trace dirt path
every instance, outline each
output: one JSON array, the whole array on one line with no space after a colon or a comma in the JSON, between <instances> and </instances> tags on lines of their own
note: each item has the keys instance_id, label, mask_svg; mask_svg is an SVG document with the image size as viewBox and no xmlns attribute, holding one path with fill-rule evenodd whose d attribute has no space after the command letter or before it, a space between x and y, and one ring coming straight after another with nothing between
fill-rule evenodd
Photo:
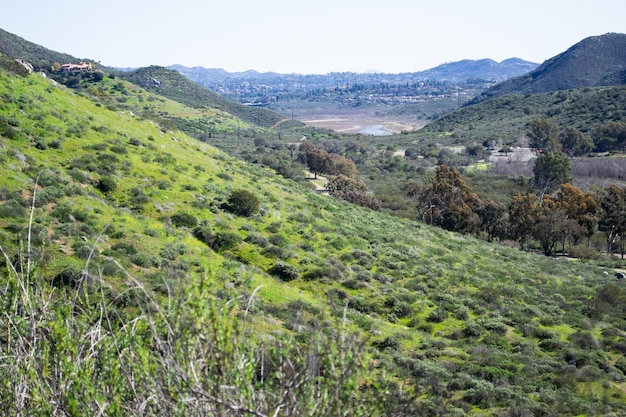
<instances>
[{"instance_id":1,"label":"dirt path","mask_svg":"<svg viewBox=\"0 0 626 417\"><path fill-rule=\"evenodd\" d=\"M312 183L315 187L316 191L322 194L328 195L328 191L326 188L327 182L328 184L328 179L324 177L318 175L315 179L315 175L309 171L306 171L306 179Z\"/></svg>"}]
</instances>

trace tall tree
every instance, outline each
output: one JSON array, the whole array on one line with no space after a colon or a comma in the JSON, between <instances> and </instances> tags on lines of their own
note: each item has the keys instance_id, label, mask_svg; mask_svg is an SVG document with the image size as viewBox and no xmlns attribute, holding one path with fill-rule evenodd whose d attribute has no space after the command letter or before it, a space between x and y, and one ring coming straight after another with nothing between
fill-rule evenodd
<instances>
[{"instance_id":1,"label":"tall tree","mask_svg":"<svg viewBox=\"0 0 626 417\"><path fill-rule=\"evenodd\" d=\"M540 197L546 194L552 193L559 185L571 182L571 167L569 158L558 152L553 152L549 151L540 154L535 160L535 165L533 169L534 177L534 186L538 189Z\"/></svg>"},{"instance_id":2,"label":"tall tree","mask_svg":"<svg viewBox=\"0 0 626 417\"><path fill-rule=\"evenodd\" d=\"M529 129L527 133L530 139L529 144L531 147L539 150L554 151L560 151L561 147L559 140L559 129L558 125L548 118L538 118L530 121Z\"/></svg>"},{"instance_id":3,"label":"tall tree","mask_svg":"<svg viewBox=\"0 0 626 417\"><path fill-rule=\"evenodd\" d=\"M430 186L423 189L420 198L425 200L426 206L425 216L428 222L448 230L466 233L475 233L480 222L474 211L479 202L478 196L472 191L470 186L464 181L459 171L446 165L441 165L436 168L435 176L432 180Z\"/></svg>"},{"instance_id":4,"label":"tall tree","mask_svg":"<svg viewBox=\"0 0 626 417\"><path fill-rule=\"evenodd\" d=\"M501 233L505 227L505 221L506 205L489 200L482 199L474 210L480 219L480 227L481 231L487 234L487 241L492 242L495 236Z\"/></svg>"},{"instance_id":5,"label":"tall tree","mask_svg":"<svg viewBox=\"0 0 626 417\"><path fill-rule=\"evenodd\" d=\"M517 193L513 196L509 206L509 220L512 234L515 239L519 241L522 250L529 245L529 241L532 236L536 221L539 207L539 200L538 196L532 193L523 194Z\"/></svg>"},{"instance_id":6,"label":"tall tree","mask_svg":"<svg viewBox=\"0 0 626 417\"><path fill-rule=\"evenodd\" d=\"M567 127L560 135L560 142L565 153L569 156L578 156L583 155L591 151L594 147L594 143L592 138L582 133L581 131L574 127Z\"/></svg>"},{"instance_id":7,"label":"tall tree","mask_svg":"<svg viewBox=\"0 0 626 417\"><path fill-rule=\"evenodd\" d=\"M577 187L571 184L562 184L557 195L557 200L568 219L574 220L580 228L580 237L586 237L588 245L598 223L598 205L595 199L591 193L585 193ZM569 237L574 245L578 243L579 237L573 232Z\"/></svg>"},{"instance_id":8,"label":"tall tree","mask_svg":"<svg viewBox=\"0 0 626 417\"><path fill-rule=\"evenodd\" d=\"M619 239L620 245L620 253L623 260L624 256L624 235L626 231L626 189L615 185L610 185L604 192L600 200L600 205L601 211L599 223L599 229L605 232L607 245L607 253L610 253L612 247Z\"/></svg>"}]
</instances>

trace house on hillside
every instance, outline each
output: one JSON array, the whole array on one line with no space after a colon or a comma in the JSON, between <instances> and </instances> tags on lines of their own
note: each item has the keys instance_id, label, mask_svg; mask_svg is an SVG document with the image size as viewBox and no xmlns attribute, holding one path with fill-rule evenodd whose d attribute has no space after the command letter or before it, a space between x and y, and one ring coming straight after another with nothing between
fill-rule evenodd
<instances>
[{"instance_id":1,"label":"house on hillside","mask_svg":"<svg viewBox=\"0 0 626 417\"><path fill-rule=\"evenodd\" d=\"M93 67L91 63L86 63L81 61L79 64L72 64L70 63L61 65L60 70L60 71L65 72L77 72L88 71L93 69Z\"/></svg>"}]
</instances>

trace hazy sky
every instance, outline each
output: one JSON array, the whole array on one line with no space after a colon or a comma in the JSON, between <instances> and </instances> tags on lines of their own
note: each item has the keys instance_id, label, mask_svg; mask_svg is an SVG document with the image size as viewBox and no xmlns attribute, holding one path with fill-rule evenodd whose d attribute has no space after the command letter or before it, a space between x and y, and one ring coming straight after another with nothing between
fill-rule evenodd
<instances>
[{"instance_id":1,"label":"hazy sky","mask_svg":"<svg viewBox=\"0 0 626 417\"><path fill-rule=\"evenodd\" d=\"M513 57L540 63L560 53L586 37L613 32L626 33L626 1L622 0L429 0L307 0L106 0L96 1L4 0L0 10L0 28L53 50L99 61L104 65L122 67L177 64L225 69L232 72L251 69L284 73L326 73L334 71L364 72L370 70L392 73L426 70L443 63L467 59L493 58L497 61Z\"/></svg>"}]
</instances>

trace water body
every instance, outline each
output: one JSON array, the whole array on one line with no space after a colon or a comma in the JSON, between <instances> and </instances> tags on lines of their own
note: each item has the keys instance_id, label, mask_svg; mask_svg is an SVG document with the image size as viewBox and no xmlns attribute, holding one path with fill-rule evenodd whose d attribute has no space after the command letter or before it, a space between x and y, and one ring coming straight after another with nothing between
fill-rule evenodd
<instances>
[{"instance_id":1,"label":"water body","mask_svg":"<svg viewBox=\"0 0 626 417\"><path fill-rule=\"evenodd\" d=\"M394 133L385 129L384 125L378 124L374 125L366 125L361 128L360 133L367 135L378 136L386 136L391 135Z\"/></svg>"}]
</instances>

